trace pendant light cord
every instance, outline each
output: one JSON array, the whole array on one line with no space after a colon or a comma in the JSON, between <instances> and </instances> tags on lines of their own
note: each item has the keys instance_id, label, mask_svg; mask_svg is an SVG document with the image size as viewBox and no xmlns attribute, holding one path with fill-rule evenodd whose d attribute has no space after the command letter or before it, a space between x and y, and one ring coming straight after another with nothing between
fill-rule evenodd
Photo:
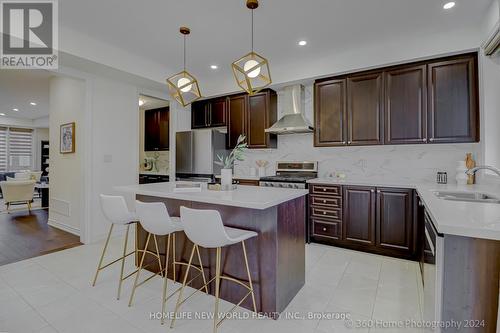
<instances>
[{"instance_id":1,"label":"pendant light cord","mask_svg":"<svg viewBox=\"0 0 500 333\"><path fill-rule=\"evenodd\" d=\"M184 53L183 58L183 68L185 72L186 69L186 35L184 35L183 48Z\"/></svg>"},{"instance_id":2,"label":"pendant light cord","mask_svg":"<svg viewBox=\"0 0 500 333\"><path fill-rule=\"evenodd\" d=\"M254 9L252 9L251 12L251 47L252 53L254 50Z\"/></svg>"}]
</instances>

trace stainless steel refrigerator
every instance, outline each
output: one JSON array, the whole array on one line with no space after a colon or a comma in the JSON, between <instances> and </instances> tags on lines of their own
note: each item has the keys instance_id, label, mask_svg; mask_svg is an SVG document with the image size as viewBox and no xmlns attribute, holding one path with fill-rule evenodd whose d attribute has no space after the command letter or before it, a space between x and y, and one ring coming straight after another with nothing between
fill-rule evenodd
<instances>
[{"instance_id":1,"label":"stainless steel refrigerator","mask_svg":"<svg viewBox=\"0 0 500 333\"><path fill-rule=\"evenodd\" d=\"M204 130L200 130L180 132L176 132L176 179L188 179L198 181L207 181L220 174L221 167L214 163L217 159L217 154L224 155L228 154L226 147L226 134L220 132L217 130L208 129Z\"/></svg>"}]
</instances>

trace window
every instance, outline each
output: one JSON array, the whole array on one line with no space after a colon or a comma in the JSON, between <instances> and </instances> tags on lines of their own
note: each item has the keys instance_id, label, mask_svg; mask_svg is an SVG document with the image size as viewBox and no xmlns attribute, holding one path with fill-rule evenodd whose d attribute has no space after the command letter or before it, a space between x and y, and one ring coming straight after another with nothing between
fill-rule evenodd
<instances>
[{"instance_id":1,"label":"window","mask_svg":"<svg viewBox=\"0 0 500 333\"><path fill-rule=\"evenodd\" d=\"M31 129L11 128L0 127L0 171L4 172L7 171L28 170L32 168L32 151L33 137Z\"/></svg>"}]
</instances>

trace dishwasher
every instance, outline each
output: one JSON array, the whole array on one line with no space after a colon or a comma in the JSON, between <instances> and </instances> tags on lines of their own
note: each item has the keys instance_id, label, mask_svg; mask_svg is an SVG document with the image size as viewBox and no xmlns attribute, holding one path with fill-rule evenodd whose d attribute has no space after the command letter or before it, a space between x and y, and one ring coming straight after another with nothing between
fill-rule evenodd
<instances>
[{"instance_id":1,"label":"dishwasher","mask_svg":"<svg viewBox=\"0 0 500 333\"><path fill-rule=\"evenodd\" d=\"M443 291L443 261L444 239L443 235L438 233L428 213L424 209L424 238L422 246L423 248L421 259L421 269L423 284L423 320L427 322L437 322L441 321ZM435 330L428 329L427 332L440 332L438 326Z\"/></svg>"}]
</instances>

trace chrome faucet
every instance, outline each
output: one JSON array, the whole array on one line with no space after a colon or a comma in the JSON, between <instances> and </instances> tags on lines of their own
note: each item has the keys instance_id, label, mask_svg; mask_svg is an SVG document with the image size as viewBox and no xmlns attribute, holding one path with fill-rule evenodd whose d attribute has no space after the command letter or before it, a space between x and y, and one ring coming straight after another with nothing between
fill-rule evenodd
<instances>
[{"instance_id":1,"label":"chrome faucet","mask_svg":"<svg viewBox=\"0 0 500 333\"><path fill-rule=\"evenodd\" d=\"M482 169L489 170L495 173L499 176L500 176L500 169L495 168L495 167L485 165L483 166L479 166L469 169L465 172L468 175L474 175L477 171Z\"/></svg>"}]
</instances>

